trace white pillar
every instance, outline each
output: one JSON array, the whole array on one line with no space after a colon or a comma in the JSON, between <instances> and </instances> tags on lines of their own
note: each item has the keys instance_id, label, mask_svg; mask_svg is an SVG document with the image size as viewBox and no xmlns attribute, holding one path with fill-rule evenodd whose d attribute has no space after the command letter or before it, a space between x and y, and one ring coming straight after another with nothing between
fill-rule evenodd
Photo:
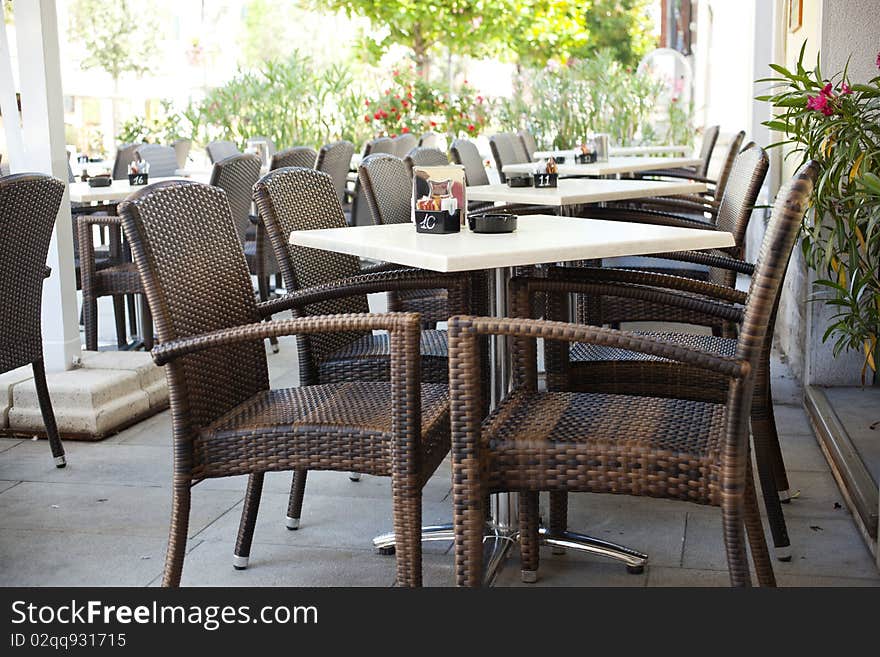
<instances>
[{"instance_id":1,"label":"white pillar","mask_svg":"<svg viewBox=\"0 0 880 657\"><path fill-rule=\"evenodd\" d=\"M51 174L66 182L68 178L57 16L54 0L14 0L22 106L22 129L24 153L20 161L10 161L12 171L34 171ZM42 325L46 368L51 371L69 370L81 357L69 194L66 190L56 221L56 228L49 251L47 262L53 273L43 284ZM4 116L16 116L5 111Z\"/></svg>"}]
</instances>

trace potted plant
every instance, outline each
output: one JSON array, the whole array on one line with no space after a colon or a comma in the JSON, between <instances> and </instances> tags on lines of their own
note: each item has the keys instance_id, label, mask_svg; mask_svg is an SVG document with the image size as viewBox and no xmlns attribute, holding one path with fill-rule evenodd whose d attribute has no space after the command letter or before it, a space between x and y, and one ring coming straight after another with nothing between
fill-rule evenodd
<instances>
[{"instance_id":1,"label":"potted plant","mask_svg":"<svg viewBox=\"0 0 880 657\"><path fill-rule=\"evenodd\" d=\"M773 83L772 93L756 98L770 103L777 111L776 116L763 124L785 135L785 139L773 145L792 147L787 157L817 160L821 165L821 176L815 188L812 201L814 213L804 221L802 246L808 265L817 272L816 297L835 307L836 311L822 341L832 340L835 357L844 350L854 349L863 353L862 382L872 373L876 383L880 354L878 348L880 329L880 167L880 74L865 83L852 83L846 70L829 77L823 75L818 57L814 68L808 71L803 64L803 46L794 71L772 64L771 68L780 76L758 80ZM880 68L879 53L875 64Z\"/></svg>"}]
</instances>

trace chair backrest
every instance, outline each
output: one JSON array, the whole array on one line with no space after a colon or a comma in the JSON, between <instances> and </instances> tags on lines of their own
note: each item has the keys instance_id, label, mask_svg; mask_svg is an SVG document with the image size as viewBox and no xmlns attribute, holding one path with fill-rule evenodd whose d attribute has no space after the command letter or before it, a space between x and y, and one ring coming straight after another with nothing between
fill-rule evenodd
<instances>
[{"instance_id":1,"label":"chair backrest","mask_svg":"<svg viewBox=\"0 0 880 657\"><path fill-rule=\"evenodd\" d=\"M149 176L153 178L174 176L178 168L176 154L173 147L156 144L144 144L138 146L135 152L136 157L148 162L150 167L149 172Z\"/></svg>"},{"instance_id":2,"label":"chair backrest","mask_svg":"<svg viewBox=\"0 0 880 657\"><path fill-rule=\"evenodd\" d=\"M363 157L367 157L368 155L376 153L394 153L394 143L390 137L379 137L370 141L366 142L363 153Z\"/></svg>"},{"instance_id":3,"label":"chair backrest","mask_svg":"<svg viewBox=\"0 0 880 657\"><path fill-rule=\"evenodd\" d=\"M532 161L534 157L534 153L538 150L536 140L530 131L526 130L520 130L518 133L518 137L528 157L529 161Z\"/></svg>"},{"instance_id":4,"label":"chair backrest","mask_svg":"<svg viewBox=\"0 0 880 657\"><path fill-rule=\"evenodd\" d=\"M242 154L229 157L214 164L210 181L211 185L223 189L226 193L231 213L232 221L241 244L245 243L247 230L250 225L250 213L253 195L253 188L260 176L261 160L256 154Z\"/></svg>"},{"instance_id":5,"label":"chair backrest","mask_svg":"<svg viewBox=\"0 0 880 657\"><path fill-rule=\"evenodd\" d=\"M444 137L432 131L428 131L421 135L418 140L418 147L433 148L444 150L446 141Z\"/></svg>"},{"instance_id":6,"label":"chair backrest","mask_svg":"<svg viewBox=\"0 0 880 657\"><path fill-rule=\"evenodd\" d=\"M268 173L259 180L254 189L254 197L284 280L286 289L295 290L324 284L360 274L360 260L355 256L296 246L288 243L292 231L302 230L346 227L345 217L331 178L326 173L304 168L284 168ZM297 337L300 360L301 384L315 383L317 377L315 365L328 354L363 336L363 331ZM305 308L300 314L309 315L369 312L366 294L318 303Z\"/></svg>"},{"instance_id":7,"label":"chair backrest","mask_svg":"<svg viewBox=\"0 0 880 657\"><path fill-rule=\"evenodd\" d=\"M297 167L314 168L318 153L310 147L304 146L297 146L277 152L271 157L270 170L273 170L284 167Z\"/></svg>"},{"instance_id":8,"label":"chair backrest","mask_svg":"<svg viewBox=\"0 0 880 657\"><path fill-rule=\"evenodd\" d=\"M247 264L232 222L226 193L221 188L190 181L179 180L155 183L134 194L119 206L119 212L152 313L158 339L165 342L253 323L260 320ZM192 435L237 405L269 386L265 349L262 339L209 349L171 361L167 375L170 390L175 435Z\"/></svg>"},{"instance_id":9,"label":"chair backrest","mask_svg":"<svg viewBox=\"0 0 880 657\"><path fill-rule=\"evenodd\" d=\"M411 221L412 184L411 171L403 160L389 154L372 154L360 162L358 175L363 194L372 215L373 222L378 225L387 224L407 223Z\"/></svg>"},{"instance_id":10,"label":"chair backrest","mask_svg":"<svg viewBox=\"0 0 880 657\"><path fill-rule=\"evenodd\" d=\"M265 136L253 136L249 138L249 140L258 141L262 141L266 143L267 155L269 159L277 152L277 149L274 141L272 138Z\"/></svg>"},{"instance_id":11,"label":"chair backrest","mask_svg":"<svg viewBox=\"0 0 880 657\"><path fill-rule=\"evenodd\" d=\"M466 183L468 186L485 185L489 185L489 179L481 156L475 144L467 139L461 138L453 141L450 150L453 162L462 165L465 170Z\"/></svg>"},{"instance_id":12,"label":"chair backrest","mask_svg":"<svg viewBox=\"0 0 880 657\"><path fill-rule=\"evenodd\" d=\"M186 168L187 160L191 149L192 143L190 139L177 139L172 144L172 148L174 148L176 156L178 168L182 169Z\"/></svg>"},{"instance_id":13,"label":"chair backrest","mask_svg":"<svg viewBox=\"0 0 880 657\"><path fill-rule=\"evenodd\" d=\"M120 180L127 179L128 173L128 166L135 158L135 151L143 144L137 143L128 143L118 145L114 161L112 176L114 180Z\"/></svg>"},{"instance_id":14,"label":"chair backrest","mask_svg":"<svg viewBox=\"0 0 880 657\"><path fill-rule=\"evenodd\" d=\"M42 358L41 313L42 290L46 271L46 260L55 221L66 186L65 182L44 174L21 173L0 178L0 309L0 374Z\"/></svg>"},{"instance_id":15,"label":"chair backrest","mask_svg":"<svg viewBox=\"0 0 880 657\"><path fill-rule=\"evenodd\" d=\"M222 140L217 140L209 143L206 147L206 151L212 164L233 155L240 154L241 152L237 146L230 141Z\"/></svg>"},{"instance_id":16,"label":"chair backrest","mask_svg":"<svg viewBox=\"0 0 880 657\"><path fill-rule=\"evenodd\" d=\"M518 137L510 133L500 133L490 137L490 146L498 171L501 182L506 182L506 177L503 171L503 167L510 164L516 164L529 162L530 160Z\"/></svg>"},{"instance_id":17,"label":"chair backrest","mask_svg":"<svg viewBox=\"0 0 880 657\"><path fill-rule=\"evenodd\" d=\"M408 171L411 177L414 166L439 166L448 165L449 161L447 155L438 149L426 147L416 147L407 154L404 159Z\"/></svg>"},{"instance_id":18,"label":"chair backrest","mask_svg":"<svg viewBox=\"0 0 880 657\"><path fill-rule=\"evenodd\" d=\"M339 141L327 144L320 149L316 160L315 169L330 176L339 202L344 204L347 178L351 164L351 160L354 153L354 147L349 141Z\"/></svg>"},{"instance_id":19,"label":"chair backrest","mask_svg":"<svg viewBox=\"0 0 880 657\"><path fill-rule=\"evenodd\" d=\"M404 133L397 136L392 139L393 147L392 153L396 156L402 158L418 145L418 140L415 135L408 133Z\"/></svg>"},{"instance_id":20,"label":"chair backrest","mask_svg":"<svg viewBox=\"0 0 880 657\"><path fill-rule=\"evenodd\" d=\"M718 137L720 128L717 124L706 128L704 132L699 158L703 161L696 169L696 174L703 177L707 176L711 159Z\"/></svg>"},{"instance_id":21,"label":"chair backrest","mask_svg":"<svg viewBox=\"0 0 880 657\"><path fill-rule=\"evenodd\" d=\"M749 362L756 368L762 351L768 349L765 338L772 330L778 306L782 285L793 248L798 235L819 174L819 164L815 161L809 161L802 166L791 180L778 192L772 213L765 232L746 301L743 320L738 334L736 356Z\"/></svg>"},{"instance_id":22,"label":"chair backrest","mask_svg":"<svg viewBox=\"0 0 880 657\"><path fill-rule=\"evenodd\" d=\"M721 169L716 180L714 192L714 198L716 202L720 201L724 194L734 162L738 154L743 150L742 146L745 136L745 131L740 131L733 136L729 144L727 153Z\"/></svg>"}]
</instances>

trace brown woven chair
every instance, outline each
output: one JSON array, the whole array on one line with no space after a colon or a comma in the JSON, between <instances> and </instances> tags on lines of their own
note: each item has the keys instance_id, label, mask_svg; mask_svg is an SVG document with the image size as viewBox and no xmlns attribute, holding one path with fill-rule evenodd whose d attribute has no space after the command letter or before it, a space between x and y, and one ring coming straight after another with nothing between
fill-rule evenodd
<instances>
[{"instance_id":1,"label":"brown woven chair","mask_svg":"<svg viewBox=\"0 0 880 657\"><path fill-rule=\"evenodd\" d=\"M330 179L324 174L308 169L285 169L267 174L255 185L254 196L281 270L286 289L290 291L357 279L362 275L358 259L354 256L298 247L289 244L289 237L292 231L322 228L340 228L346 225L339 201L334 201ZM316 336L297 336L301 385L308 385L361 380L388 380L390 351L387 337L362 331ZM446 382L448 377L446 332L426 329L421 336L421 375L424 382ZM367 295L359 294L301 309L302 315L368 312ZM307 473L298 471L294 479L287 519L287 528L298 529ZM434 289L445 286L395 287L392 281L402 272L393 270L388 272L367 274L365 276L386 276L390 282L387 291ZM453 300L448 299L449 307L454 309Z\"/></svg>"},{"instance_id":2,"label":"brown woven chair","mask_svg":"<svg viewBox=\"0 0 880 657\"><path fill-rule=\"evenodd\" d=\"M269 170L273 170L284 167L299 167L314 168L317 158L317 152L310 147L304 146L297 146L276 152L272 157Z\"/></svg>"},{"instance_id":3,"label":"brown woven chair","mask_svg":"<svg viewBox=\"0 0 880 657\"><path fill-rule=\"evenodd\" d=\"M222 140L217 140L209 143L206 147L207 154L212 164L227 158L241 153L237 145L230 141Z\"/></svg>"},{"instance_id":4,"label":"brown woven chair","mask_svg":"<svg viewBox=\"0 0 880 657\"><path fill-rule=\"evenodd\" d=\"M320 150L314 168L318 171L325 173L330 176L340 203L345 203L346 199L347 176L351 165L351 160L354 153L354 146L346 140L323 145Z\"/></svg>"},{"instance_id":5,"label":"brown woven chair","mask_svg":"<svg viewBox=\"0 0 880 657\"><path fill-rule=\"evenodd\" d=\"M33 370L35 387L52 455L56 466L62 469L66 464L65 452L59 436L47 385L43 357L41 322L42 291L44 279L50 275L46 260L55 222L65 190L65 183L46 174L11 174L0 179L0 298L3 310L0 314L0 374L30 364Z\"/></svg>"},{"instance_id":6,"label":"brown woven chair","mask_svg":"<svg viewBox=\"0 0 880 657\"><path fill-rule=\"evenodd\" d=\"M520 130L517 135L530 161L534 159L534 154L538 149L536 141L533 134L527 130Z\"/></svg>"},{"instance_id":7,"label":"brown woven chair","mask_svg":"<svg viewBox=\"0 0 880 657\"><path fill-rule=\"evenodd\" d=\"M435 148L440 150L444 150L446 141L445 137L433 131L428 131L420 135L417 146L427 148Z\"/></svg>"},{"instance_id":8,"label":"brown woven chair","mask_svg":"<svg viewBox=\"0 0 880 657\"><path fill-rule=\"evenodd\" d=\"M392 154L402 159L414 148L418 146L418 140L415 135L408 133L404 133L392 138Z\"/></svg>"},{"instance_id":9,"label":"brown woven chair","mask_svg":"<svg viewBox=\"0 0 880 657\"><path fill-rule=\"evenodd\" d=\"M449 159L445 153L436 148L428 147L417 147L413 149L403 158L411 178L414 166L443 166L449 164Z\"/></svg>"},{"instance_id":10,"label":"brown woven chair","mask_svg":"<svg viewBox=\"0 0 880 657\"><path fill-rule=\"evenodd\" d=\"M369 205L364 198L360 180L356 172L351 172L349 176L349 183L353 182L353 189L351 193L351 207L347 217L349 225L353 226L372 225L373 221ZM387 137L379 137L366 143L362 156L362 161L372 154L383 153L392 154L394 150L394 145L391 139Z\"/></svg>"},{"instance_id":11,"label":"brown woven chair","mask_svg":"<svg viewBox=\"0 0 880 657\"><path fill-rule=\"evenodd\" d=\"M177 156L174 149L170 146L166 146L157 144L144 144L138 146L135 152L136 157L149 163L150 168L149 173L150 178L168 177L175 176L178 168L177 163Z\"/></svg>"},{"instance_id":12,"label":"brown woven chair","mask_svg":"<svg viewBox=\"0 0 880 657\"><path fill-rule=\"evenodd\" d=\"M120 180L127 179L128 173L128 166L135 158L135 153L138 147L142 145L141 143L126 143L118 145L113 167L112 176L113 180Z\"/></svg>"},{"instance_id":13,"label":"brown woven chair","mask_svg":"<svg viewBox=\"0 0 880 657\"><path fill-rule=\"evenodd\" d=\"M411 223L412 184L411 168L400 159L392 155L379 153L368 156L359 165L359 180L362 191L372 215L373 223L377 225ZM413 290L388 294L388 310L402 312L416 312L421 313L423 328L434 328L438 322L444 322L451 314L448 309L445 291L439 290ZM417 157L427 159L435 157L434 153L423 153L433 149L414 149L414 153L418 152ZM442 153L436 150L436 154L444 157Z\"/></svg>"},{"instance_id":14,"label":"brown woven chair","mask_svg":"<svg viewBox=\"0 0 880 657\"><path fill-rule=\"evenodd\" d=\"M532 161L524 147L517 136L511 133L500 133L490 137L490 148L502 183L506 182L506 177L503 171L503 167L507 165L525 163Z\"/></svg>"},{"instance_id":15,"label":"brown woven chair","mask_svg":"<svg viewBox=\"0 0 880 657\"><path fill-rule=\"evenodd\" d=\"M171 145L175 152L177 165L179 169L185 169L187 164L188 158L192 145L192 141L188 139L177 139Z\"/></svg>"},{"instance_id":16,"label":"brown woven chair","mask_svg":"<svg viewBox=\"0 0 880 657\"><path fill-rule=\"evenodd\" d=\"M173 498L170 537L163 580L165 586L179 586L186 545L192 486L205 479L250 474L236 553L247 562L265 473L302 468L364 472L392 478L394 527L397 534L397 584L417 587L421 582L421 488L447 453L449 432L446 385L419 384L418 317L404 314L307 316L293 320L262 322L265 317L288 310L333 306L337 298L381 290L386 282L396 286L420 285L425 277L434 286L442 277L460 298L467 290L457 277L409 272L391 277L384 274L301 292L260 305L255 301L248 272L223 190L189 181L168 181L143 188L119 207L156 319L161 344L153 352L157 364L165 365L171 398L174 438ZM352 381L270 391L263 340L271 336L312 334L332 343L345 334L368 334L373 330L388 331L390 380L375 382Z\"/></svg>"},{"instance_id":17,"label":"brown woven chair","mask_svg":"<svg viewBox=\"0 0 880 657\"><path fill-rule=\"evenodd\" d=\"M489 185L489 179L481 156L475 144L468 139L460 138L453 141L450 150L451 158L454 163L462 165L465 170L466 185L470 186Z\"/></svg>"},{"instance_id":18,"label":"brown woven chair","mask_svg":"<svg viewBox=\"0 0 880 657\"><path fill-rule=\"evenodd\" d=\"M538 492L549 491L556 499L570 492L614 493L669 498L721 507L730 582L738 587L752 584L745 545L747 538L760 585L776 585L756 499L749 454L749 419L756 374L791 252L817 176L818 164L812 161L779 193L749 292L741 310L706 298L698 301L645 286L606 286L548 279L518 279L511 284L514 312L528 313L532 296L540 290L550 296L550 318L567 317L567 299L571 292L608 294L680 304L701 304L705 313L740 314L742 327L732 356L722 356L636 334L557 321L460 317L450 318L450 372L456 577L458 584L476 586L481 580L486 495L507 490L519 493L521 561L525 581L533 581L538 567ZM554 388L542 393L537 390L536 338L544 338L549 376L564 376L566 343L575 342L640 353L690 366L723 378L726 391L724 403L708 403L689 399L574 392ZM488 334L506 335L513 340L514 387L488 418L482 421L474 381L479 373L476 338ZM568 530L560 521L556 511L544 536L564 538ZM725 300L731 291L718 287Z\"/></svg>"}]
</instances>

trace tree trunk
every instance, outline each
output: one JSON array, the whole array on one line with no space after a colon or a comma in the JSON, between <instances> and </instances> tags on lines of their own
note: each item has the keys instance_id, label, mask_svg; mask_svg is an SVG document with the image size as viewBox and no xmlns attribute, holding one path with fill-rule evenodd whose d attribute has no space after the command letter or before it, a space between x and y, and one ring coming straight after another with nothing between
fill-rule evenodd
<instances>
[{"instance_id":1,"label":"tree trunk","mask_svg":"<svg viewBox=\"0 0 880 657\"><path fill-rule=\"evenodd\" d=\"M414 54L415 64L417 73L423 80L428 81L430 70L430 60L427 53L428 48L428 44L426 44L421 32L420 25L415 25L413 32L413 41L412 46Z\"/></svg>"},{"instance_id":2,"label":"tree trunk","mask_svg":"<svg viewBox=\"0 0 880 657\"><path fill-rule=\"evenodd\" d=\"M112 111L112 140L114 147L119 143L118 137L119 130L118 111L119 79L116 75L113 79L113 96L111 101Z\"/></svg>"}]
</instances>

